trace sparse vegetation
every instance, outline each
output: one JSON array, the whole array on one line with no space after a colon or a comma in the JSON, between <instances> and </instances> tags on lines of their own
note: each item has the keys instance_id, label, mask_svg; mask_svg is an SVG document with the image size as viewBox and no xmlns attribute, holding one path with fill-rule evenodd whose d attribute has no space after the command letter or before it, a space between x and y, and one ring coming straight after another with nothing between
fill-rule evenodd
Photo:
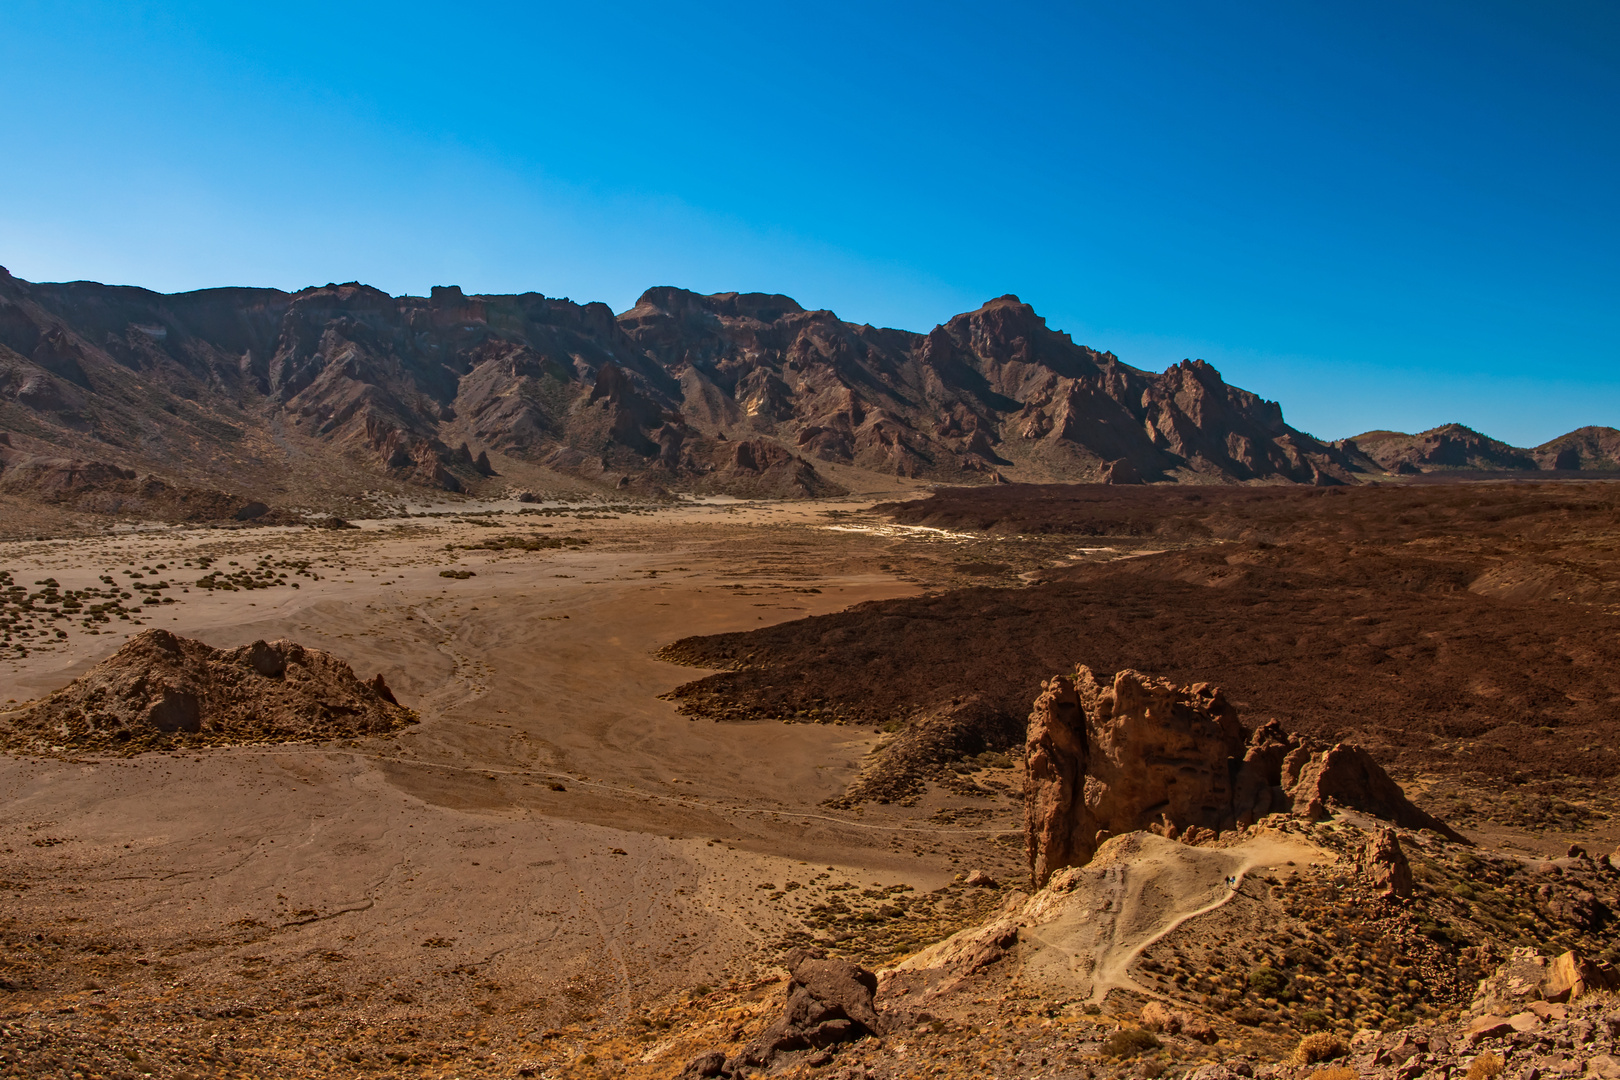
<instances>
[{"instance_id":1,"label":"sparse vegetation","mask_svg":"<svg viewBox=\"0 0 1620 1080\"><path fill-rule=\"evenodd\" d=\"M1101 1053L1106 1057L1117 1059L1128 1059L1159 1048L1162 1044L1157 1036L1141 1028L1120 1028L1109 1035L1102 1044Z\"/></svg>"},{"instance_id":2,"label":"sparse vegetation","mask_svg":"<svg viewBox=\"0 0 1620 1080\"><path fill-rule=\"evenodd\" d=\"M1326 1032L1318 1032L1306 1036L1300 1041L1293 1054L1294 1063L1301 1065L1310 1065L1344 1055L1348 1050L1348 1046L1344 1039L1336 1033Z\"/></svg>"}]
</instances>

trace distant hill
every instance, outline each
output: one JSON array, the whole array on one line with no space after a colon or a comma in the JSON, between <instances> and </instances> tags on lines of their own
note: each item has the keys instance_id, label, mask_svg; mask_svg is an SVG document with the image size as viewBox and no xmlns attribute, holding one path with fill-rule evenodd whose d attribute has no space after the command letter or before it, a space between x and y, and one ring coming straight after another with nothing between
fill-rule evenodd
<instances>
[{"instance_id":1,"label":"distant hill","mask_svg":"<svg viewBox=\"0 0 1620 1080\"><path fill-rule=\"evenodd\" d=\"M831 494L860 472L951 482L1037 481L1351 483L1400 471L1457 467L1527 469L1561 459L1589 469L1614 460L1617 432L1585 428L1533 452L1515 450L1457 425L1416 436L1380 432L1330 444L1288 426L1278 405L1226 383L1211 365L1192 359L1155 374L1073 342L1015 296L999 297L924 334L852 324L771 293L698 294L667 286L651 289L627 312L535 294L467 296L457 287L434 288L428 297L392 296L355 282L298 291L230 287L171 295L89 282L31 284L0 270L0 428L23 457L61 459L61 476L122 476L132 471L208 492L233 491L274 503L346 499L372 488L496 492L547 481L638 489L797 497Z\"/></svg>"},{"instance_id":2,"label":"distant hill","mask_svg":"<svg viewBox=\"0 0 1620 1080\"><path fill-rule=\"evenodd\" d=\"M1542 468L1565 470L1574 469L1620 471L1620 430L1610 427L1587 426L1555 438L1535 448L1533 453Z\"/></svg>"},{"instance_id":3,"label":"distant hill","mask_svg":"<svg viewBox=\"0 0 1620 1080\"><path fill-rule=\"evenodd\" d=\"M1607 427L1584 427L1531 449L1516 448L1456 422L1416 434L1382 430L1366 432L1336 444L1350 454L1362 453L1388 473L1403 475L1454 470L1526 472L1544 470L1620 470L1620 431Z\"/></svg>"},{"instance_id":4,"label":"distant hill","mask_svg":"<svg viewBox=\"0 0 1620 1080\"><path fill-rule=\"evenodd\" d=\"M1424 472L1440 469L1500 470L1535 470L1539 466L1531 453L1508 445L1460 424L1451 423L1415 435L1391 431L1368 431L1345 441L1370 457L1384 469L1397 474Z\"/></svg>"}]
</instances>

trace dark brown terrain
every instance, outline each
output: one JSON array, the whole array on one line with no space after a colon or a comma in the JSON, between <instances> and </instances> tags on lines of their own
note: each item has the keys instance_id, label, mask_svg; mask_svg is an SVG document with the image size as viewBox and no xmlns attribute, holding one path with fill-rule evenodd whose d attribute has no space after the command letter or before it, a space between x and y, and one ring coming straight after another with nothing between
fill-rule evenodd
<instances>
[{"instance_id":1,"label":"dark brown terrain","mask_svg":"<svg viewBox=\"0 0 1620 1080\"><path fill-rule=\"evenodd\" d=\"M1614 808L1613 779L1620 770L1620 562L1613 537L1620 522L1620 489L1606 483L1516 483L1314 490L1294 488L1201 488L1194 491L1093 486L1008 486L952 490L882 509L904 524L995 534L1070 540L1068 565L1025 570L1013 560L984 568L1004 582L882 602L760 630L677 642L664 655L726 671L681 687L674 695L693 715L723 717L839 715L900 730L890 753L910 760L902 776L879 760L869 771L887 784L852 788L852 796L902 797L916 790L924 760L933 768L1018 745L1041 679L1082 662L1102 673L1131 667L1179 682L1219 684L1247 718L1270 719L1323 743L1349 739L1370 749L1401 779L1434 785L1435 811L1457 824L1573 822Z\"/></svg>"}]
</instances>

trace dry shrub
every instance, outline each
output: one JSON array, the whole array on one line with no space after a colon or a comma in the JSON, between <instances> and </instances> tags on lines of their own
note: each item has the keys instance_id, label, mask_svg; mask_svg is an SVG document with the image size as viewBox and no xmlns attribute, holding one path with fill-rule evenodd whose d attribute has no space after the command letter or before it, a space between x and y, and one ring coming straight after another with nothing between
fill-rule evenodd
<instances>
[{"instance_id":1,"label":"dry shrub","mask_svg":"<svg viewBox=\"0 0 1620 1080\"><path fill-rule=\"evenodd\" d=\"M1309 1065L1343 1055L1349 1050L1342 1036L1331 1032L1319 1032L1305 1036L1295 1049L1293 1057L1296 1064Z\"/></svg>"},{"instance_id":2,"label":"dry shrub","mask_svg":"<svg viewBox=\"0 0 1620 1080\"><path fill-rule=\"evenodd\" d=\"M1308 1080L1359 1080L1359 1076L1354 1069L1344 1066L1333 1066L1313 1072Z\"/></svg>"},{"instance_id":3,"label":"dry shrub","mask_svg":"<svg viewBox=\"0 0 1620 1080\"><path fill-rule=\"evenodd\" d=\"M1504 1063L1502 1057L1492 1051L1487 1051L1476 1056L1469 1065L1467 1073L1467 1080L1493 1080L1503 1071Z\"/></svg>"},{"instance_id":4,"label":"dry shrub","mask_svg":"<svg viewBox=\"0 0 1620 1080\"><path fill-rule=\"evenodd\" d=\"M1122 1059L1136 1056L1146 1051L1157 1049L1162 1043L1150 1032L1137 1028L1122 1028L1111 1033L1104 1042L1101 1049L1104 1056Z\"/></svg>"}]
</instances>

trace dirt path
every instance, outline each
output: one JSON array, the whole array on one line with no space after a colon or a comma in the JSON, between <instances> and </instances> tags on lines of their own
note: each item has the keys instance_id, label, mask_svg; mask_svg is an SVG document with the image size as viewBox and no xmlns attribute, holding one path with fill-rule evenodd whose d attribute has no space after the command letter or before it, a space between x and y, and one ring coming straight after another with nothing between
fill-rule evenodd
<instances>
[{"instance_id":1,"label":"dirt path","mask_svg":"<svg viewBox=\"0 0 1620 1080\"><path fill-rule=\"evenodd\" d=\"M1154 996L1161 996L1135 982L1128 970L1147 949L1188 922L1219 909L1237 896L1247 872L1259 866L1273 871L1279 867L1331 861L1331 856L1312 844L1282 834L1266 832L1243 844L1220 850L1220 858L1185 857L1181 852L1202 853L1202 849L1165 850L1143 860L1117 864L1117 916L1105 934L1105 943L1096 953L1091 1000L1101 1002L1113 988L1126 988ZM1148 890L1170 897L1169 904L1145 903L1143 894ZM1127 877L1134 888L1124 888Z\"/></svg>"},{"instance_id":2,"label":"dirt path","mask_svg":"<svg viewBox=\"0 0 1620 1080\"><path fill-rule=\"evenodd\" d=\"M1147 833L1128 834L1107 843L1090 865L1055 875L1051 883L1020 908L981 927L971 928L904 962L898 970L925 971L977 956L984 941L1000 937L1008 927L1017 926L1019 978L1028 985L1055 996L1101 1002L1111 990L1124 988L1159 997L1132 979L1129 967L1153 944L1185 924L1220 909L1238 894L1245 874L1259 867L1284 873L1332 858L1310 842L1267 830L1230 848L1192 847Z\"/></svg>"}]
</instances>

